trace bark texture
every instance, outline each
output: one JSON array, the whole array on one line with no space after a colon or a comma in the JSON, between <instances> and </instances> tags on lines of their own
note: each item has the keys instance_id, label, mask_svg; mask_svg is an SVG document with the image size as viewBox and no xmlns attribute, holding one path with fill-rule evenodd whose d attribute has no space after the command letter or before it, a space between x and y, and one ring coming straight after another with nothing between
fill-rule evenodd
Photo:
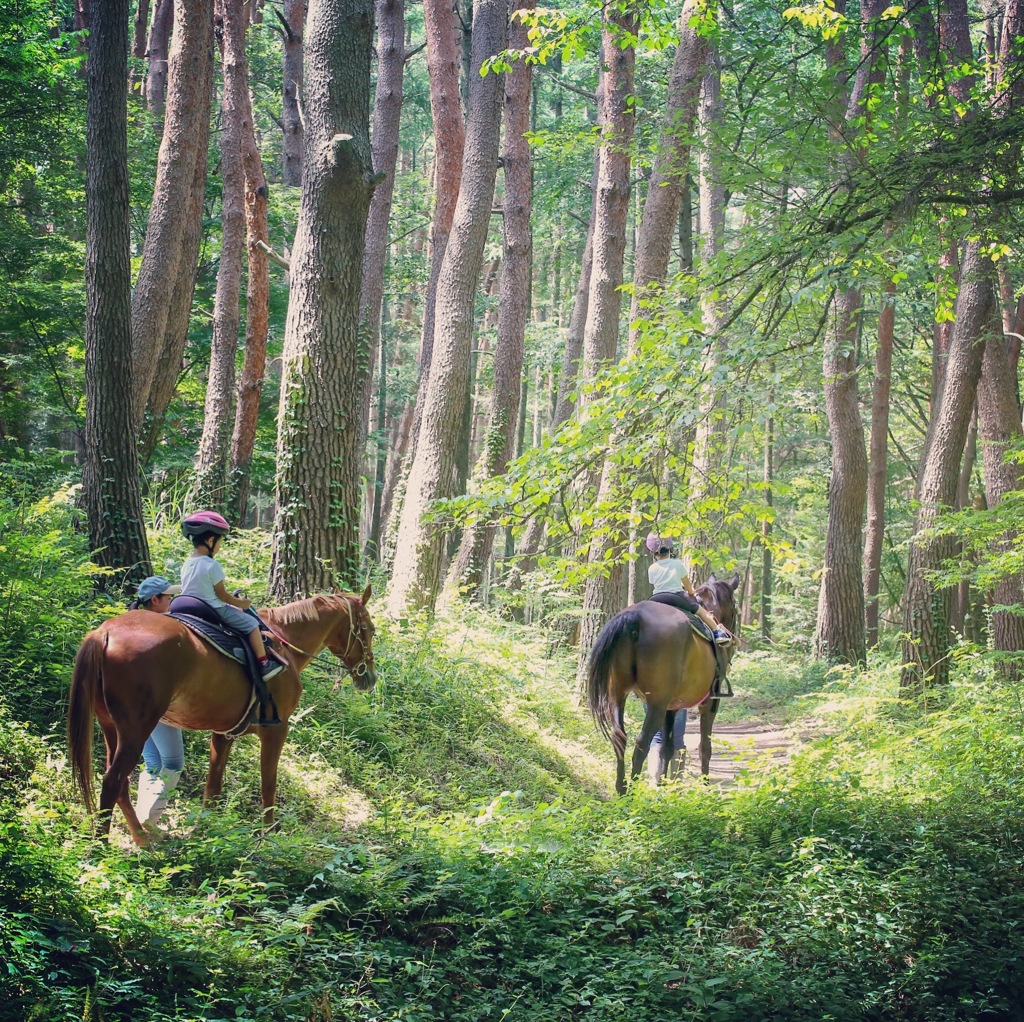
<instances>
[{"instance_id":1,"label":"bark texture","mask_svg":"<svg viewBox=\"0 0 1024 1022\"><path fill-rule=\"evenodd\" d=\"M928 576L956 551L956 537L930 534L940 513L953 506L985 348L984 335L996 305L991 263L981 254L979 241L967 242L961 262L961 282L955 305L955 318L944 381L933 416L932 441L928 446L919 472L918 501L907 564L907 588L904 600L904 630L902 688L918 688L923 684L942 684L948 680L948 653L952 596L950 589L937 589Z\"/></svg>"},{"instance_id":2,"label":"bark texture","mask_svg":"<svg viewBox=\"0 0 1024 1022\"><path fill-rule=\"evenodd\" d=\"M398 533L392 581L388 595L388 611L395 616L410 608L433 609L442 571L443 532L435 525L422 520L432 500L449 495L454 476L459 432L462 427L466 401L475 300L494 193L501 119L502 87L501 77L490 73L483 78L477 73L483 61L506 47L506 6L504 0L478 0L474 7L472 68L464 161L454 220L437 286L435 340L423 412Z\"/></svg>"},{"instance_id":3,"label":"bark texture","mask_svg":"<svg viewBox=\"0 0 1024 1022\"><path fill-rule=\"evenodd\" d=\"M291 263L291 288L285 335L278 433L277 509L270 583L273 595L281 602L338 584L350 588L357 582L361 459L359 419L366 359L357 339L363 245L373 181L369 134L370 66L373 38L373 0L313 0L309 9L304 76L305 146L301 207Z\"/></svg>"},{"instance_id":4,"label":"bark texture","mask_svg":"<svg viewBox=\"0 0 1024 1022\"><path fill-rule=\"evenodd\" d=\"M520 60L506 79L504 103L504 144L501 158L505 181L503 215L504 239L490 421L484 441L482 476L488 479L503 474L514 451L522 381L524 347L532 265L532 243L531 218L533 179L530 152L525 133L530 129L532 68ZM482 594L497 526L482 523L465 528L452 573L454 580L479 599ZM517 18L510 27L509 49L520 49L527 45L526 28ZM533 7L532 0L521 6Z\"/></svg>"},{"instance_id":5,"label":"bark texture","mask_svg":"<svg viewBox=\"0 0 1024 1022\"><path fill-rule=\"evenodd\" d=\"M143 524L133 417L130 286L129 182L127 160L128 0L112 0L92 8L87 69L87 192L85 374L86 396L85 452L83 487L90 543L96 563L119 570L118 584L140 580L150 573L149 553Z\"/></svg>"}]
</instances>

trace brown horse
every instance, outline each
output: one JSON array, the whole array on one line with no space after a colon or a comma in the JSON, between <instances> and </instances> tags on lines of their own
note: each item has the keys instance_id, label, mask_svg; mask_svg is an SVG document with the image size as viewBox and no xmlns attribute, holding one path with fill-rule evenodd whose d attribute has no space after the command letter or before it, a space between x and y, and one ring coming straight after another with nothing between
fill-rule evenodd
<instances>
[{"instance_id":1,"label":"brown horse","mask_svg":"<svg viewBox=\"0 0 1024 1022\"><path fill-rule=\"evenodd\" d=\"M646 600L624 610L610 620L599 635L591 652L587 683L588 704L596 723L613 744L616 756L616 790L622 795L626 789L624 758L627 738L624 723L625 698L632 692L646 703L645 720L634 747L631 778L635 778L641 772L655 734L661 729L663 737L656 779L663 777L673 756L675 712L701 705L702 767L706 775L710 757L710 733L717 706L708 707L705 734L705 706L719 700L708 699L715 674L715 655L710 643L695 634L686 614L672 606ZM731 631L735 621L734 593L739 581L738 574L729 582L720 582L712 575L697 591L697 598Z\"/></svg>"},{"instance_id":2,"label":"brown horse","mask_svg":"<svg viewBox=\"0 0 1024 1022\"><path fill-rule=\"evenodd\" d=\"M100 797L98 825L101 836L109 833L114 803L120 805L135 843L145 844L147 839L129 798L129 777L138 762L146 738L160 719L187 730L213 730L204 800L207 804L219 796L232 741L223 734L241 721L250 702L251 685L241 665L227 659L176 619L147 611L130 611L101 625L86 636L76 658L70 692L68 715L68 746L73 775L89 813L95 810L92 776L93 714L98 718L104 734L107 756ZM370 691L377 682L372 649L373 625L366 608L372 592L369 584L362 595L320 595L276 608L260 610L265 623L282 641L277 648L289 667L268 682L284 727L251 727L261 742L261 792L265 823L273 826L279 758L288 732L287 721L299 703L302 688L299 674L326 647L342 662L359 690Z\"/></svg>"}]
</instances>

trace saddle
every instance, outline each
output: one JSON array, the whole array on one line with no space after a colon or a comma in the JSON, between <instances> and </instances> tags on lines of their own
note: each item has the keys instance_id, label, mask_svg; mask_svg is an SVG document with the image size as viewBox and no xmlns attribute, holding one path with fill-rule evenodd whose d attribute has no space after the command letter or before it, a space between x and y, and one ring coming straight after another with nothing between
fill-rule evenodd
<instances>
[{"instance_id":1,"label":"saddle","mask_svg":"<svg viewBox=\"0 0 1024 1022\"><path fill-rule=\"evenodd\" d=\"M729 664L726 649L716 643L711 629L694 613L698 603L684 592L671 592L669 593L658 593L649 598L650 602L662 603L671 606L685 614L694 633L710 644L715 656L716 671L711 688L711 698L732 697L734 693L727 675Z\"/></svg>"},{"instance_id":2,"label":"saddle","mask_svg":"<svg viewBox=\"0 0 1024 1022\"><path fill-rule=\"evenodd\" d=\"M263 724L278 717L276 705L268 687L262 676L259 664L247 636L227 626L217 617L215 609L202 599L193 596L179 595L172 600L167 616L179 621L224 656L242 665L252 685L250 700L242 720L225 735L235 738L253 724ZM263 621L254 613L250 614L260 626L266 648L270 650L274 638L263 629Z\"/></svg>"}]
</instances>

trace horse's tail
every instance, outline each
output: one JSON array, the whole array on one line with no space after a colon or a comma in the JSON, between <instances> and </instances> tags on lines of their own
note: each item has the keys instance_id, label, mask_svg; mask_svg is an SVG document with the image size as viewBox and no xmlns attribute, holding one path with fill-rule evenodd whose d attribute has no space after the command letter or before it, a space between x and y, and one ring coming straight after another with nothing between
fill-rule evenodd
<instances>
[{"instance_id":1,"label":"horse's tail","mask_svg":"<svg viewBox=\"0 0 1024 1022\"><path fill-rule=\"evenodd\" d=\"M604 735L610 739L617 724L614 707L609 695L610 670L612 658L619 643L624 640L637 642L641 625L641 615L636 609L630 608L619 613L608 622L598 636L590 655L586 687L588 705L592 716Z\"/></svg>"},{"instance_id":2,"label":"horse's tail","mask_svg":"<svg viewBox=\"0 0 1024 1022\"><path fill-rule=\"evenodd\" d=\"M67 740L73 781L78 784L87 812L95 812L95 800L92 781L93 774L92 761L94 704L100 694L102 681L101 668L104 649L104 639L95 631L86 636L76 656L69 698L67 728Z\"/></svg>"}]
</instances>

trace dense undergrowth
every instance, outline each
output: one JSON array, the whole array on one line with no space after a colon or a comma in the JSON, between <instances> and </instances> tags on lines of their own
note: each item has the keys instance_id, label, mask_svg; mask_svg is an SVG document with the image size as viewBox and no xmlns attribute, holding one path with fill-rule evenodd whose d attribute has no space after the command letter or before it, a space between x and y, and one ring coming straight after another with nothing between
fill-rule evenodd
<instances>
[{"instance_id":1,"label":"dense undergrowth","mask_svg":"<svg viewBox=\"0 0 1024 1022\"><path fill-rule=\"evenodd\" d=\"M604 1019L956 1020L1024 1018L1024 910L1021 705L1017 689L993 682L978 651L960 651L954 687L929 704L898 701L894 663L881 655L867 672L826 671L783 651L753 651L737 659L732 719L824 720L823 738L792 761L726 790L686 782L654 791L641 783L624 799L609 798L612 752L575 703L571 657L548 657L545 637L465 608L400 633L380 622L377 692L365 698L322 666L312 669L282 765L282 829L265 837L257 832L258 767L253 739L242 739L232 756L224 806L202 810L203 736L188 735L188 775L167 818L169 839L142 852L130 848L119 824L112 845L95 842L70 786L60 727L70 658L83 629L110 611L81 585L82 551L66 528L71 507L54 501L19 514L18 558L4 559L0 581L9 621L0 641L0 911L0 1017L15 1019L523 1020ZM254 534L232 547L228 572L257 586L263 538ZM177 543L162 533L154 544L171 571ZM40 602L31 579L50 587Z\"/></svg>"}]
</instances>

